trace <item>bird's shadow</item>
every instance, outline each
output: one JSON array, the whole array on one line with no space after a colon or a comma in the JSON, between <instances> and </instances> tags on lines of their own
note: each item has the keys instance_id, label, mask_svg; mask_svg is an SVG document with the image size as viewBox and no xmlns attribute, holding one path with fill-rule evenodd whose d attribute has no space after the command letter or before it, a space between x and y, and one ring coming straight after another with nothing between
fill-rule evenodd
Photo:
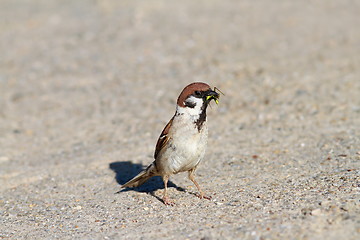
<instances>
[{"instance_id":1,"label":"bird's shadow","mask_svg":"<svg viewBox=\"0 0 360 240\"><path fill-rule=\"evenodd\" d=\"M130 161L116 161L118 162L113 162L109 164L109 168L115 173L115 178L118 184L122 185L131 179L147 167L140 164L133 163ZM164 189L164 184L160 176L156 176L151 178L146 182L142 185L134 188L127 188L119 190L117 193L125 192L133 190L139 192L144 192L149 193L153 196L157 198L158 200L163 201L153 193L159 189ZM178 186L169 180L168 183L168 188L173 187L180 191L184 192L187 191L183 188Z\"/></svg>"}]
</instances>

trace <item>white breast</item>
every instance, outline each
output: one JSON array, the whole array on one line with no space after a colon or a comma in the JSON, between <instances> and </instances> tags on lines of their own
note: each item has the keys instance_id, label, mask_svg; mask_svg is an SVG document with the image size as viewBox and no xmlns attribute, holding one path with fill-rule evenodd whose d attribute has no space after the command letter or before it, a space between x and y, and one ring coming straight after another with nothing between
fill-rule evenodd
<instances>
[{"instance_id":1,"label":"white breast","mask_svg":"<svg viewBox=\"0 0 360 240\"><path fill-rule=\"evenodd\" d=\"M190 115L184 114L175 117L173 121L172 138L170 139L168 148L165 151L163 155L163 160L168 163L166 169L170 173L176 173L190 170L196 167L203 158L205 153L207 143L208 131L207 127L206 122L204 122L200 131L200 133L195 123L194 123L189 119Z\"/></svg>"}]
</instances>

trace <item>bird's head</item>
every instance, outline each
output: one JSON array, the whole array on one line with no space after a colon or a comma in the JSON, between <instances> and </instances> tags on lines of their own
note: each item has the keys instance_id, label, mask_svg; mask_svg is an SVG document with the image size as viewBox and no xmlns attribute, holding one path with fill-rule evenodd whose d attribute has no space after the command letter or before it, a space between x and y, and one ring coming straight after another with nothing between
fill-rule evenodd
<instances>
[{"instance_id":1,"label":"bird's head","mask_svg":"<svg viewBox=\"0 0 360 240\"><path fill-rule=\"evenodd\" d=\"M186 86L180 94L177 101L177 106L178 104L177 111L179 113L186 113L195 118L195 119L202 114L206 114L206 109L209 103L213 100L218 104L219 98L219 93L215 92L216 88L212 89L208 84L200 82L196 82L190 84Z\"/></svg>"}]
</instances>

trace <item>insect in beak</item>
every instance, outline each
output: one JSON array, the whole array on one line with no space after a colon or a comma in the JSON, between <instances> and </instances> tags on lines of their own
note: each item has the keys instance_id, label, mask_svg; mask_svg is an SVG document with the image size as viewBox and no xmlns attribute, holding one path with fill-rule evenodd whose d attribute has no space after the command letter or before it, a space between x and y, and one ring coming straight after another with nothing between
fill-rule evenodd
<instances>
[{"instance_id":1,"label":"insect in beak","mask_svg":"<svg viewBox=\"0 0 360 240\"><path fill-rule=\"evenodd\" d=\"M212 99L214 99L215 103L218 104L219 103L218 99L219 98L213 95L210 95L206 97L206 100L209 101Z\"/></svg>"}]
</instances>

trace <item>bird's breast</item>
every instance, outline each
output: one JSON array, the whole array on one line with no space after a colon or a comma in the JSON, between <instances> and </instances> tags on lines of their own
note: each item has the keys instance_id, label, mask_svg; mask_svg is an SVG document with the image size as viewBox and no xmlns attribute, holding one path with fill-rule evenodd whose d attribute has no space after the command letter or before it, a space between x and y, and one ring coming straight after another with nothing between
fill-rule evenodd
<instances>
[{"instance_id":1,"label":"bird's breast","mask_svg":"<svg viewBox=\"0 0 360 240\"><path fill-rule=\"evenodd\" d=\"M206 150L208 130L205 123L200 132L195 125L183 126L179 126L176 132L173 136L168 146L169 152L167 160L171 171L174 173L185 171L195 168L203 158Z\"/></svg>"}]
</instances>

